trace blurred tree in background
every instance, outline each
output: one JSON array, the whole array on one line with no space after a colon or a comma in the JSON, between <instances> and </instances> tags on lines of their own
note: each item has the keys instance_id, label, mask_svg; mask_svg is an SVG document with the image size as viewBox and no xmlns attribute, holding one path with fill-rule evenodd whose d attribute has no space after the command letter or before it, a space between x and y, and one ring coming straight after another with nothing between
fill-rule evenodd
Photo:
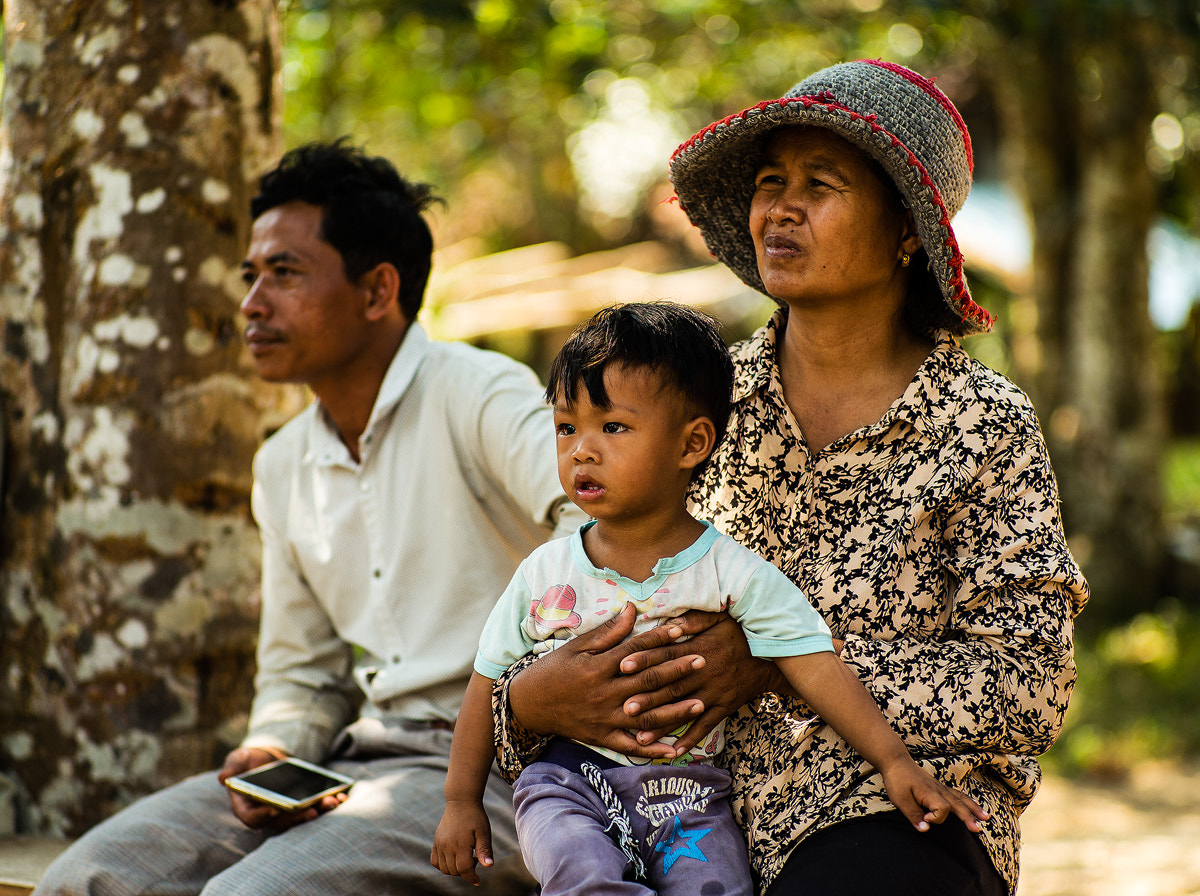
<instances>
[{"instance_id":1,"label":"blurred tree in background","mask_svg":"<svg viewBox=\"0 0 1200 896\"><path fill-rule=\"evenodd\" d=\"M905 63L933 76L962 109L976 142L977 180L1003 180L1022 198L1032 229L1032 266L1028 281L977 279L986 303L1002 311L998 336L981 351L1031 392L1043 420L1062 487L1068 534L1095 588L1086 622L1114 622L1152 606L1167 587L1161 477L1170 375L1178 362L1165 356L1149 315L1147 239L1157 217L1169 212L1196 229L1200 138L1200 13L1190 0L962 0L771 2L730 3L723 0L489 0L412 3L396 0L292 0L287 10L284 73L288 101L286 127L290 142L349 134L438 185L451 202L438 236L442 245L470 237L493 249L559 239L581 252L656 235L652 209L663 193L667 157L681 140L713 119L777 95L814 69L849 58L880 57Z\"/></svg>"}]
</instances>

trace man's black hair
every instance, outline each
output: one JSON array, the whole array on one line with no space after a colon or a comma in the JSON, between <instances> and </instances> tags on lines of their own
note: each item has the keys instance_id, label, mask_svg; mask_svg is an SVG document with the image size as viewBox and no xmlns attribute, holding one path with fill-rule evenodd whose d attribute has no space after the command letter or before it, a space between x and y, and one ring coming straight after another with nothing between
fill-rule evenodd
<instances>
[{"instance_id":1,"label":"man's black hair","mask_svg":"<svg viewBox=\"0 0 1200 896\"><path fill-rule=\"evenodd\" d=\"M276 167L261 177L258 195L250 203L251 218L256 219L268 210L297 200L322 208L321 237L341 254L347 279L353 282L383 262L390 262L400 274L399 306L409 320L414 320L422 304L431 265L433 239L422 212L438 199L429 185L406 180L386 158L369 156L342 138L332 143L311 143L286 152Z\"/></svg>"},{"instance_id":2,"label":"man's black hair","mask_svg":"<svg viewBox=\"0 0 1200 896\"><path fill-rule=\"evenodd\" d=\"M554 403L561 395L567 406L572 407L582 383L593 405L604 409L612 406L604 384L604 371L611 366L650 369L660 377L663 385L675 390L689 405L712 420L717 434L714 446L722 440L728 424L734 381L733 363L716 321L694 308L665 302L619 304L603 309L573 332L555 358L549 370L546 400ZM707 464L707 459L692 472L694 480Z\"/></svg>"}]
</instances>

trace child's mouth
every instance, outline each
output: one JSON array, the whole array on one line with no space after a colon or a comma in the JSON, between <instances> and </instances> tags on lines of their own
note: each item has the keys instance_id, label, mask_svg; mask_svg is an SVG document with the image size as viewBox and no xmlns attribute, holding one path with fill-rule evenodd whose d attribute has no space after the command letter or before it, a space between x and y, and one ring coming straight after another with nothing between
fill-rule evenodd
<instances>
[{"instance_id":1,"label":"child's mouth","mask_svg":"<svg viewBox=\"0 0 1200 896\"><path fill-rule=\"evenodd\" d=\"M575 489L576 495L580 498L585 500L598 498L603 494L604 490L603 486L590 480L581 480L576 483Z\"/></svg>"}]
</instances>

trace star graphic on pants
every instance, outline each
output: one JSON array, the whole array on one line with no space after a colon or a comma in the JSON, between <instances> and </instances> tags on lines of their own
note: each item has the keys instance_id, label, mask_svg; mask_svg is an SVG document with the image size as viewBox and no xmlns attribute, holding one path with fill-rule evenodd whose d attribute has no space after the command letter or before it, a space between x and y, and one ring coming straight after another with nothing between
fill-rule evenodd
<instances>
[{"instance_id":1,"label":"star graphic on pants","mask_svg":"<svg viewBox=\"0 0 1200 896\"><path fill-rule=\"evenodd\" d=\"M663 873L667 874L677 859L684 856L707 862L707 858L698 846L698 841L711 832L711 828L699 829L685 831L678 816L675 816L672 834L664 841L656 844L654 850L664 854L663 867Z\"/></svg>"}]
</instances>

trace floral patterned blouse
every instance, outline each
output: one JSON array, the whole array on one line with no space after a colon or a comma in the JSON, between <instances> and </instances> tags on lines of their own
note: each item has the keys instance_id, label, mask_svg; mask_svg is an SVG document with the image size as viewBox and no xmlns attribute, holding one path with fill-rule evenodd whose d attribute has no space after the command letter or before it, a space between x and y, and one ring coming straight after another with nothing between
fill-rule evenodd
<instances>
[{"instance_id":1,"label":"floral patterned blouse","mask_svg":"<svg viewBox=\"0 0 1200 896\"><path fill-rule=\"evenodd\" d=\"M1056 483L1034 410L1025 395L1005 378L970 358L948 333L941 334L907 390L877 423L846 435L816 454L810 452L784 400L775 349L787 315L781 308L764 328L734 348L737 384L729 430L694 494L693 512L779 567L804 590L844 646L840 655L862 680L918 761L940 779L969 793L992 814L982 833L984 846L1012 892L1016 886L1020 837L1018 817L1036 792L1041 771L1034 757L1049 748L1060 728L1075 678L1071 622L1087 600L1088 588L1062 534ZM749 841L752 867L765 891L798 841L831 824L891 808L880 776L799 700L765 693L730 717L722 763L733 773L733 810ZM508 711L506 684L529 660L523 660L498 681L495 696L502 772L512 779L545 743L518 725Z\"/></svg>"}]
</instances>

